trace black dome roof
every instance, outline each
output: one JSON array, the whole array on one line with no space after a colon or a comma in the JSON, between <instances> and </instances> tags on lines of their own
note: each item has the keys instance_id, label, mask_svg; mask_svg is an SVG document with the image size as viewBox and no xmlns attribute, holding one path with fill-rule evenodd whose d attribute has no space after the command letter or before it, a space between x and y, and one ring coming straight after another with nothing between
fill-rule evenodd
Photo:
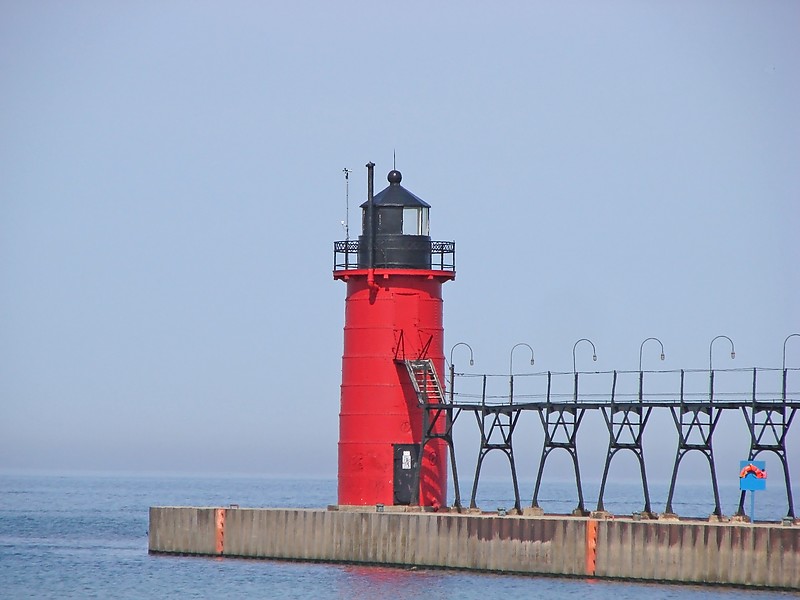
<instances>
[{"instance_id":1,"label":"black dome roof","mask_svg":"<svg viewBox=\"0 0 800 600\"><path fill-rule=\"evenodd\" d=\"M380 192L374 195L373 202L375 206L421 207L430 208L430 205L408 190L401 185L402 176L400 172L396 170L391 170L387 177L390 185ZM364 202L360 208L366 208L369 202Z\"/></svg>"}]
</instances>

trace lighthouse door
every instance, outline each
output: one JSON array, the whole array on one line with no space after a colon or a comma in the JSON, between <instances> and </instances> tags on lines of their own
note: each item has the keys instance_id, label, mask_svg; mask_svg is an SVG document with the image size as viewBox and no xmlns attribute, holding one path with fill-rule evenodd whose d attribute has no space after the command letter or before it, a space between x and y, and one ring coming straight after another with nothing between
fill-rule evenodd
<instances>
[{"instance_id":1,"label":"lighthouse door","mask_svg":"<svg viewBox=\"0 0 800 600\"><path fill-rule=\"evenodd\" d=\"M412 500L412 489L414 481L414 475L415 471L418 467L419 455L419 444L394 444L394 486L393 488L395 505L409 505Z\"/></svg>"}]
</instances>

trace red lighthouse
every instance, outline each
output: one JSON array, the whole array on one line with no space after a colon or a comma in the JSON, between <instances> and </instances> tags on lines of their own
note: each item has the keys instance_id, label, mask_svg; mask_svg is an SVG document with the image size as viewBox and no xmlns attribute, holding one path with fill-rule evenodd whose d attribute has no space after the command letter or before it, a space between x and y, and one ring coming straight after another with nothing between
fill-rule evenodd
<instances>
[{"instance_id":1,"label":"red lighthouse","mask_svg":"<svg viewBox=\"0 0 800 600\"><path fill-rule=\"evenodd\" d=\"M362 232L357 241L334 242L334 278L347 283L342 370L340 430L338 457L338 504L343 505L386 505L419 504L423 506L445 506L447 489L447 446L440 438L429 441L419 457L423 433L423 404L439 402L444 394L439 376L444 370L442 284L455 278L454 243L430 241L428 204L400 185L402 176L396 169L388 173L389 186L373 196L373 163L368 164L368 199L362 206Z\"/></svg>"}]
</instances>

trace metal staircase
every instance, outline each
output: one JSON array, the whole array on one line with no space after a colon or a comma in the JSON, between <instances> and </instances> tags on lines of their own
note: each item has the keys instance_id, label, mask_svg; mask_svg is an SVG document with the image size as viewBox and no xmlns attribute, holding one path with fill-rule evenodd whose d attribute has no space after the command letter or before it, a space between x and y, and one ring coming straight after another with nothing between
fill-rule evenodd
<instances>
[{"instance_id":1,"label":"metal staircase","mask_svg":"<svg viewBox=\"0 0 800 600\"><path fill-rule=\"evenodd\" d=\"M444 404L444 390L439 379L435 368L431 359L418 359L416 360L407 360L403 361L408 371L412 383L417 396L418 401L421 406L428 404Z\"/></svg>"},{"instance_id":2,"label":"metal staircase","mask_svg":"<svg viewBox=\"0 0 800 600\"><path fill-rule=\"evenodd\" d=\"M438 439L444 441L449 448L455 493L455 506L460 509L461 503L452 434L452 428L454 420L452 404L446 403L444 389L440 381L432 360L427 358L421 358L413 360L397 360L405 365L418 400L422 415L420 454L421 458L429 441ZM418 505L420 500L420 488L422 461L420 459L415 470L411 504Z\"/></svg>"}]
</instances>

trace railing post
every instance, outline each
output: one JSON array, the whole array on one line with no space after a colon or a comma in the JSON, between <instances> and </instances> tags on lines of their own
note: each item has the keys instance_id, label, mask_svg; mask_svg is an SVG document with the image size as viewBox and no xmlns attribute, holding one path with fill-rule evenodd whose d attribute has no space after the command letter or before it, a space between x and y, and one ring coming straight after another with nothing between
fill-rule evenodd
<instances>
[{"instance_id":1,"label":"railing post","mask_svg":"<svg viewBox=\"0 0 800 600\"><path fill-rule=\"evenodd\" d=\"M547 377L547 394L546 401L548 405L551 403L551 385L552 373L548 370Z\"/></svg>"},{"instance_id":2,"label":"railing post","mask_svg":"<svg viewBox=\"0 0 800 600\"><path fill-rule=\"evenodd\" d=\"M578 399L578 376L579 376L578 372L574 372L574 401L577 405Z\"/></svg>"},{"instance_id":3,"label":"railing post","mask_svg":"<svg viewBox=\"0 0 800 600\"><path fill-rule=\"evenodd\" d=\"M615 401L615 394L617 378L617 372L615 369L613 372L612 379L612 384L611 401L612 411ZM641 394L640 397L641 399Z\"/></svg>"},{"instance_id":4,"label":"railing post","mask_svg":"<svg viewBox=\"0 0 800 600\"><path fill-rule=\"evenodd\" d=\"M787 384L787 369L784 367L782 374L782 402L784 403L786 402Z\"/></svg>"},{"instance_id":5,"label":"railing post","mask_svg":"<svg viewBox=\"0 0 800 600\"><path fill-rule=\"evenodd\" d=\"M450 368L450 404L452 405L454 401L454 378L455 374L454 369L454 364L451 363Z\"/></svg>"},{"instance_id":6,"label":"railing post","mask_svg":"<svg viewBox=\"0 0 800 600\"><path fill-rule=\"evenodd\" d=\"M709 403L713 405L714 385L714 371L710 369L709 397Z\"/></svg>"},{"instance_id":7,"label":"railing post","mask_svg":"<svg viewBox=\"0 0 800 600\"><path fill-rule=\"evenodd\" d=\"M639 374L639 403L641 404L643 401L643 373L640 369Z\"/></svg>"}]
</instances>

